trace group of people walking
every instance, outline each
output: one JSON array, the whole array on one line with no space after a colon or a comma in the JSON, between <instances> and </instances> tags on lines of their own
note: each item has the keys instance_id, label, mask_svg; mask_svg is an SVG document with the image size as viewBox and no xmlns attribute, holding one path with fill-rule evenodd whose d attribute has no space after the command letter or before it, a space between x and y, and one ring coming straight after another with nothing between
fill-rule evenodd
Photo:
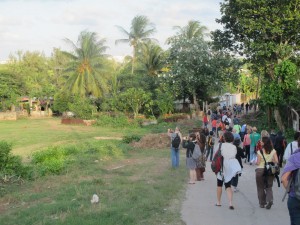
<instances>
[{"instance_id":1,"label":"group of people walking","mask_svg":"<svg viewBox=\"0 0 300 225\"><path fill-rule=\"evenodd\" d=\"M255 176L259 208L271 209L274 202L272 189L274 179L278 174L266 175L266 168L273 165L283 166L283 162L286 162L282 175L282 182L284 187L288 188L288 181L293 179L295 170L300 168L300 132L295 132L294 141L288 144L280 130L276 135L273 129L270 133L264 129L259 133L256 127L252 127L246 124L240 125L239 119L235 117L231 120L231 115L226 112L215 117L212 112L210 119L202 125L207 129L209 124L213 129L207 133L203 130L190 133L188 137L183 137L177 126L174 133L168 129L168 133L171 138L177 133L181 136L181 146L186 149L186 166L189 170L189 184L195 184L196 181L203 181L206 165L206 161L212 161L216 151L220 150L223 159L222 168L216 175L217 181L217 199L216 206L221 206L222 187L224 184L229 204L229 209L233 210L234 206L232 201L233 191L238 191L238 177L242 174L243 162L253 166L256 165L255 172ZM300 224L300 199L296 198L292 190L289 195L288 203L288 207L292 224ZM195 146L199 146L201 154L200 160L196 160L192 157L194 152ZM172 167L179 167L179 157L173 162L174 149L171 146ZM213 120L219 120L218 123L221 123L220 129L214 128Z\"/></svg>"}]
</instances>

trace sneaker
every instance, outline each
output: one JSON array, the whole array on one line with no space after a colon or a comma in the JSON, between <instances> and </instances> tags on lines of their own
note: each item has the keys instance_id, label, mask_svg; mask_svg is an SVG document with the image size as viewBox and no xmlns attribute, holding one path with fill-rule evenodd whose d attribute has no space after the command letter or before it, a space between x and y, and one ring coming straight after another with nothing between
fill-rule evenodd
<instances>
[{"instance_id":1,"label":"sneaker","mask_svg":"<svg viewBox=\"0 0 300 225\"><path fill-rule=\"evenodd\" d=\"M265 208L265 205L260 205L260 208Z\"/></svg>"},{"instance_id":2,"label":"sneaker","mask_svg":"<svg viewBox=\"0 0 300 225\"><path fill-rule=\"evenodd\" d=\"M238 192L240 190L236 187L234 187L234 192Z\"/></svg>"},{"instance_id":3,"label":"sneaker","mask_svg":"<svg viewBox=\"0 0 300 225\"><path fill-rule=\"evenodd\" d=\"M265 208L268 209L270 209L273 204L273 202L271 201L269 202L268 202Z\"/></svg>"}]
</instances>

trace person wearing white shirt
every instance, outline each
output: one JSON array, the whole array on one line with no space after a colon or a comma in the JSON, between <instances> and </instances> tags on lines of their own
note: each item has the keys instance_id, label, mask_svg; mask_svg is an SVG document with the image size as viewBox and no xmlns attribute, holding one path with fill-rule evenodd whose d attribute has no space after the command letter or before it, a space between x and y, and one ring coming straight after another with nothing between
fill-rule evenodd
<instances>
[{"instance_id":1,"label":"person wearing white shirt","mask_svg":"<svg viewBox=\"0 0 300 225\"><path fill-rule=\"evenodd\" d=\"M293 141L287 145L287 146L284 153L283 159L286 161L288 161L289 158L300 146L298 146L298 141L297 141L300 135L300 132L296 132L294 135L294 141Z\"/></svg>"},{"instance_id":2,"label":"person wearing white shirt","mask_svg":"<svg viewBox=\"0 0 300 225\"><path fill-rule=\"evenodd\" d=\"M232 201L232 195L233 195L231 187L231 181L233 177L240 173L241 173L241 167L237 159L236 158L237 150L236 146L232 144L232 143L234 139L233 134L230 132L224 132L223 136L226 142L221 145L221 154L223 157L223 162L222 171L218 172L217 175L217 201L216 206L221 206L221 202L222 188L223 184L224 184L228 199L229 203L229 209L233 210L234 208Z\"/></svg>"}]
</instances>

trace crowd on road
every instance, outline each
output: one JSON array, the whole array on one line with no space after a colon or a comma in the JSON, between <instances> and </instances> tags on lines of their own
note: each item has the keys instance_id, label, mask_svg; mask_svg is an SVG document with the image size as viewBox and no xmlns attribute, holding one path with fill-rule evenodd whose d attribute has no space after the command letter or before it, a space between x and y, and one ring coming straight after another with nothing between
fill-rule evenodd
<instances>
[{"instance_id":1,"label":"crowd on road","mask_svg":"<svg viewBox=\"0 0 300 225\"><path fill-rule=\"evenodd\" d=\"M281 176L281 181L283 185L287 190L288 196L288 208L292 225L300 225L300 172L298 173L300 166L300 132L295 132L293 141L288 144L281 130L277 132L264 130L258 131L256 127L246 123L240 124L240 115L243 113L248 113L249 107L247 102L247 106L241 105L236 105L233 107L223 107L219 106L215 111L208 108L202 119L203 127L191 129L187 137L183 137L178 126L173 130L168 128L168 134L171 139L171 159L172 167L179 167L179 149L182 148L186 149L186 166L189 171L189 184L195 184L196 181L204 181L204 173L207 169L206 162L211 162L211 166L216 175L217 183L217 198L215 206L221 206L222 187L224 185L229 204L229 209L234 210L234 206L232 200L233 192L239 192L238 185L239 177L242 175L243 163L246 163L254 167L258 201L258 207L270 210L274 201L272 188L275 179L280 187L280 168L284 167ZM215 167L220 162L221 166L217 171Z\"/></svg>"}]
</instances>

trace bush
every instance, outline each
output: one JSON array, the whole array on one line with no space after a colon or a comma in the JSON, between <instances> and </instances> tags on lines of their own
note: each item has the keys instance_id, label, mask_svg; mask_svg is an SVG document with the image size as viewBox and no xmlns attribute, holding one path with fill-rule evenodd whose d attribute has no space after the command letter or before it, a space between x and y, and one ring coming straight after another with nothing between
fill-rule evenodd
<instances>
[{"instance_id":1,"label":"bush","mask_svg":"<svg viewBox=\"0 0 300 225\"><path fill-rule=\"evenodd\" d=\"M130 121L126 116L122 114L118 114L110 116L111 115L100 114L97 118L96 124L94 125L98 126L111 127L118 128L131 127L135 127L139 126L138 121L132 120L134 121Z\"/></svg>"},{"instance_id":2,"label":"bush","mask_svg":"<svg viewBox=\"0 0 300 225\"><path fill-rule=\"evenodd\" d=\"M62 172L62 171L65 167L66 159L67 159L65 150L63 148L55 147L50 147L46 150L45 150L33 153L32 158L32 163L35 165L39 175L43 176L47 174L58 174Z\"/></svg>"},{"instance_id":3,"label":"bush","mask_svg":"<svg viewBox=\"0 0 300 225\"><path fill-rule=\"evenodd\" d=\"M23 177L23 175L27 172L22 164L21 157L17 156L15 156L11 154L12 146L11 144L5 141L0 141L0 180L4 180L5 177L6 182L9 182L9 177Z\"/></svg>"},{"instance_id":4,"label":"bush","mask_svg":"<svg viewBox=\"0 0 300 225\"><path fill-rule=\"evenodd\" d=\"M129 144L130 143L134 141L138 142L141 138L141 136L139 135L126 135L128 136L124 136L122 141L125 143Z\"/></svg>"}]
</instances>

